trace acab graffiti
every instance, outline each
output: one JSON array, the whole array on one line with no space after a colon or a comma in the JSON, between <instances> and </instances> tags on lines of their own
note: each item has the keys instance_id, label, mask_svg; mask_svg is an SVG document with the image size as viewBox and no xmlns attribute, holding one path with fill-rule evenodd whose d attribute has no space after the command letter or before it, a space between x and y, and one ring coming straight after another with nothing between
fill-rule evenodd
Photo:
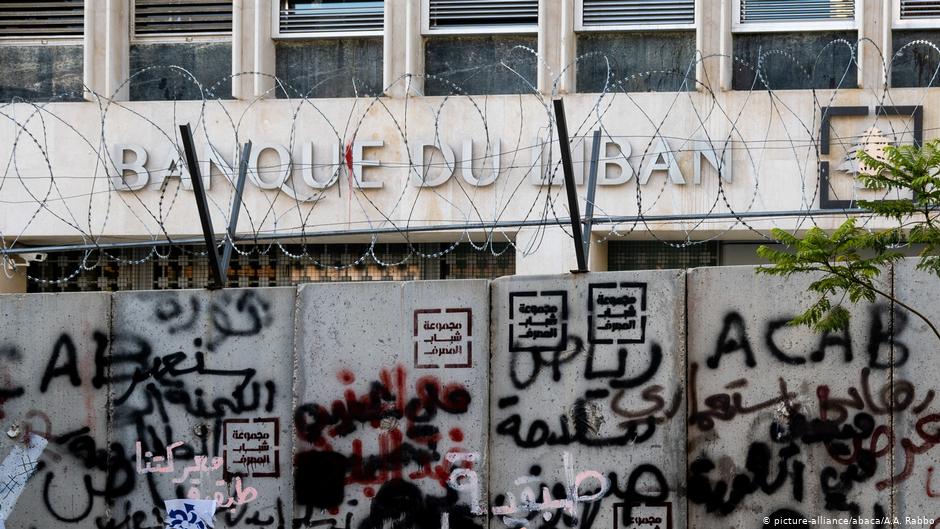
<instances>
[{"instance_id":1,"label":"acab graffiti","mask_svg":"<svg viewBox=\"0 0 940 529\"><path fill-rule=\"evenodd\" d=\"M18 334L0 340L0 526L95 528L231 527L382 529L560 528L675 529L682 527L767 526L811 519L907 520L929 527L935 522L940 411L922 332L903 312L883 303L859 307L846 330L822 334L786 325L793 313L787 302L742 302L731 295L712 302L715 310L688 312L712 292L687 293L682 274L661 272L645 274L615 273L566 279L510 279L498 281L480 297L490 304L489 331L477 319L487 306L450 298L408 308L386 334L401 338L392 345L364 338L343 342L323 320L305 316L296 291L235 290L216 293L139 293L114 296L111 319L100 325L62 323L32 343ZM332 309L348 334L360 330L353 317L364 309L351 303ZM293 342L313 322L324 327L316 341ZM460 353L440 355L443 346Z\"/></svg>"}]
</instances>

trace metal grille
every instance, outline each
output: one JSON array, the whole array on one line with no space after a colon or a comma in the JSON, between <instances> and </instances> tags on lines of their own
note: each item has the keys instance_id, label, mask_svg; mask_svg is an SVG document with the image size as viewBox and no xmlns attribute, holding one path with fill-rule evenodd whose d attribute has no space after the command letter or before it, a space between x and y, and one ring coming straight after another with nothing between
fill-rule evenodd
<instances>
[{"instance_id":1,"label":"metal grille","mask_svg":"<svg viewBox=\"0 0 940 529\"><path fill-rule=\"evenodd\" d=\"M429 0L429 27L432 29L513 26L529 26L536 27L538 23L538 0Z\"/></svg>"},{"instance_id":2,"label":"metal grille","mask_svg":"<svg viewBox=\"0 0 940 529\"><path fill-rule=\"evenodd\" d=\"M342 32L340 33L382 32L384 25L384 1L365 1L321 0L319 1L285 1L281 4L279 25L281 33L288 34Z\"/></svg>"},{"instance_id":3,"label":"metal grille","mask_svg":"<svg viewBox=\"0 0 940 529\"><path fill-rule=\"evenodd\" d=\"M257 247L256 251L233 255L228 276L228 287L261 287L288 286L312 282L377 281L490 278L513 274L515 270L515 252L511 246L496 247L497 257L488 250L478 251L464 243L444 256L437 258L425 258L410 252L405 244L377 244L374 249L375 258L367 254L368 244L335 244L330 245L307 245L305 257L297 258L305 249L297 245ZM28 268L28 275L51 282L71 275L81 268L91 268L62 283L29 282L29 292L151 290L205 288L211 281L208 259L191 248L174 248L165 259L156 257L147 250L121 250L86 256L85 252L65 252L52 255L45 261L35 263ZM425 254L436 254L450 246L439 244L418 244L415 249ZM244 253L249 247L239 247Z\"/></svg>"},{"instance_id":4,"label":"metal grille","mask_svg":"<svg viewBox=\"0 0 940 529\"><path fill-rule=\"evenodd\" d=\"M842 20L855 18L855 0L740 0L740 22L794 22L810 20Z\"/></svg>"},{"instance_id":5,"label":"metal grille","mask_svg":"<svg viewBox=\"0 0 940 529\"><path fill-rule=\"evenodd\" d=\"M695 0L583 0L582 23L585 27L596 26L662 25L694 24L694 11Z\"/></svg>"},{"instance_id":6,"label":"metal grille","mask_svg":"<svg viewBox=\"0 0 940 529\"><path fill-rule=\"evenodd\" d=\"M719 247L717 242L704 243L678 248L659 241L608 241L608 270L613 271L638 270L683 269L706 266L718 266Z\"/></svg>"},{"instance_id":7,"label":"metal grille","mask_svg":"<svg viewBox=\"0 0 940 529\"><path fill-rule=\"evenodd\" d=\"M901 0L900 11L900 18L906 20L913 19L936 18L940 17L940 0Z\"/></svg>"},{"instance_id":8,"label":"metal grille","mask_svg":"<svg viewBox=\"0 0 940 529\"><path fill-rule=\"evenodd\" d=\"M136 36L157 35L198 36L205 35L230 35L232 31L232 0L197 1L193 0L135 0L134 23L134 32Z\"/></svg>"},{"instance_id":9,"label":"metal grille","mask_svg":"<svg viewBox=\"0 0 940 529\"><path fill-rule=\"evenodd\" d=\"M31 37L36 38L82 36L84 31L84 0L35 0L31 2L23 2L11 1L0 2L0 37Z\"/></svg>"}]
</instances>

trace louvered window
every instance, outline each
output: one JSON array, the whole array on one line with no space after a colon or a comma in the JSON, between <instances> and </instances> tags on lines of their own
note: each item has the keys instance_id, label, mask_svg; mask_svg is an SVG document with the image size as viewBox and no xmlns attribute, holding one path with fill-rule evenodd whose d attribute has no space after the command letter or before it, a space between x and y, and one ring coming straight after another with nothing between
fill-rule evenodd
<instances>
[{"instance_id":1,"label":"louvered window","mask_svg":"<svg viewBox=\"0 0 940 529\"><path fill-rule=\"evenodd\" d=\"M384 1L319 0L309 1L281 0L277 14L277 25L275 29L275 36L280 37L356 36L382 35L384 27Z\"/></svg>"},{"instance_id":2,"label":"louvered window","mask_svg":"<svg viewBox=\"0 0 940 529\"><path fill-rule=\"evenodd\" d=\"M856 6L857 0L735 0L736 9L735 30L740 31L772 31L842 29L855 28Z\"/></svg>"},{"instance_id":3,"label":"louvered window","mask_svg":"<svg viewBox=\"0 0 940 529\"><path fill-rule=\"evenodd\" d=\"M425 29L431 33L524 33L537 31L538 23L538 0L425 0L426 12Z\"/></svg>"},{"instance_id":4,"label":"louvered window","mask_svg":"<svg viewBox=\"0 0 940 529\"><path fill-rule=\"evenodd\" d=\"M84 30L84 0L36 0L29 2L5 1L0 3L0 37L18 37L35 38L58 37L82 37Z\"/></svg>"},{"instance_id":5,"label":"louvered window","mask_svg":"<svg viewBox=\"0 0 940 529\"><path fill-rule=\"evenodd\" d=\"M156 35L175 36L197 36L230 35L232 31L232 0L201 1L193 0L134 0L134 35L147 37Z\"/></svg>"},{"instance_id":6,"label":"louvered window","mask_svg":"<svg viewBox=\"0 0 940 529\"><path fill-rule=\"evenodd\" d=\"M911 28L914 29L935 29L940 27L940 0L894 0L894 27L901 29Z\"/></svg>"},{"instance_id":7,"label":"louvered window","mask_svg":"<svg viewBox=\"0 0 940 529\"><path fill-rule=\"evenodd\" d=\"M932 18L940 18L940 0L901 0L900 5L900 19L905 20Z\"/></svg>"},{"instance_id":8,"label":"louvered window","mask_svg":"<svg viewBox=\"0 0 940 529\"><path fill-rule=\"evenodd\" d=\"M580 0L580 30L635 29L663 29L694 28L695 18L695 0Z\"/></svg>"}]
</instances>

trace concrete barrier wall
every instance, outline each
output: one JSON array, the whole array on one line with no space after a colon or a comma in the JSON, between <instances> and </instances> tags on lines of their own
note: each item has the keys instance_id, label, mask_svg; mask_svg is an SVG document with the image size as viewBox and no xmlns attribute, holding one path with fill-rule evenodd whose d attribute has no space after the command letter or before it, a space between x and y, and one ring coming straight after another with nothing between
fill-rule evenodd
<instances>
[{"instance_id":1,"label":"concrete barrier wall","mask_svg":"<svg viewBox=\"0 0 940 529\"><path fill-rule=\"evenodd\" d=\"M655 517L674 527L685 527L685 500L680 494L685 474L685 410L683 392L685 377L684 303L685 287L682 272L668 271L540 277L514 276L495 280L492 292L493 365L491 391L492 518L491 528L550 525L584 527L612 527L621 519Z\"/></svg>"},{"instance_id":2,"label":"concrete barrier wall","mask_svg":"<svg viewBox=\"0 0 940 529\"><path fill-rule=\"evenodd\" d=\"M940 477L933 476L940 440L936 355L940 342L913 310L940 324L940 283L907 261L886 274L881 285L909 307L880 302L855 306L848 331L824 334L783 324L814 299L804 292L809 278L790 281L756 275L752 267L503 278L495 281L316 284L293 288L0 296L0 528L82 527L109 528L217 527L446 528L592 528L635 529L773 527L803 519L824 527L932 526L940 514Z\"/></svg>"},{"instance_id":3,"label":"concrete barrier wall","mask_svg":"<svg viewBox=\"0 0 940 529\"><path fill-rule=\"evenodd\" d=\"M489 354L489 294L487 281L432 281L412 283L315 284L301 287L298 294L296 413L296 520L311 527L330 525L363 528L398 527L479 527L485 523L485 503Z\"/></svg>"},{"instance_id":4,"label":"concrete barrier wall","mask_svg":"<svg viewBox=\"0 0 940 529\"><path fill-rule=\"evenodd\" d=\"M890 487L891 461L886 452L879 457L869 452L877 426L889 418L887 413L877 414L868 407L871 398L881 401L884 388L890 388L890 306L861 304L853 308L848 331L822 335L805 328L785 324L816 299L804 291L810 280L790 281L754 274L751 267L695 269L688 273L689 347L688 374L688 503L692 527L761 527L766 517L772 527L775 519L884 517L892 514ZM846 527L852 524L818 523L813 527Z\"/></svg>"}]
</instances>

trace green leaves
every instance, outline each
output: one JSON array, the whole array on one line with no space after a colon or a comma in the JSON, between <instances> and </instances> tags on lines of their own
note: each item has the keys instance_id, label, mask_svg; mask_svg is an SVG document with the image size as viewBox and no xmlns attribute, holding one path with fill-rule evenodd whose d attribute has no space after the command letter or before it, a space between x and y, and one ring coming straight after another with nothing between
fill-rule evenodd
<instances>
[{"instance_id":1,"label":"green leaves","mask_svg":"<svg viewBox=\"0 0 940 529\"><path fill-rule=\"evenodd\" d=\"M757 250L757 254L771 262L773 266L759 268L758 273L787 277L794 274L813 273L818 277L809 285L809 291L819 294L817 301L801 314L792 320L792 324L808 325L819 331L830 331L845 327L849 319L849 312L843 304L846 299L853 304L861 300L874 301L876 297L874 282L885 266L901 258L901 253L888 251L886 234L874 234L857 226L855 219L848 219L830 235L818 227L808 230L802 239L777 228L772 232L775 239L786 246L788 250L782 250L763 245Z\"/></svg>"},{"instance_id":2,"label":"green leaves","mask_svg":"<svg viewBox=\"0 0 940 529\"><path fill-rule=\"evenodd\" d=\"M892 191L909 192L912 199L883 201L866 201L861 203L863 207L878 214L901 220L907 216L925 214L932 219L935 215L929 211L940 203L940 141L934 139L921 148L914 145L888 146L883 147L883 157L875 157L864 151L860 151L855 155L861 167L867 169L858 175L858 179L867 189L885 189Z\"/></svg>"},{"instance_id":3,"label":"green leaves","mask_svg":"<svg viewBox=\"0 0 940 529\"><path fill-rule=\"evenodd\" d=\"M802 238L780 229L774 229L771 236L786 249L761 246L756 253L773 264L758 269L758 273L785 277L806 273L814 274L814 279L807 289L818 295L815 302L789 323L797 325L808 325L819 331L831 331L845 327L850 320L846 303L873 302L880 296L891 300L925 321L940 339L940 332L925 316L878 287L876 281L882 270L903 257L891 248L903 242L921 245L919 269L928 271L940 277L940 228L937 223L937 216L940 212L940 140L934 140L921 148L913 145L885 146L882 151L883 156L873 156L862 150L855 155L863 170L857 178L866 188L883 190L910 197L875 201L859 201L860 206L879 216L897 221L898 227L875 233L857 226L856 219L848 219L830 234L817 227L808 230Z\"/></svg>"}]
</instances>

